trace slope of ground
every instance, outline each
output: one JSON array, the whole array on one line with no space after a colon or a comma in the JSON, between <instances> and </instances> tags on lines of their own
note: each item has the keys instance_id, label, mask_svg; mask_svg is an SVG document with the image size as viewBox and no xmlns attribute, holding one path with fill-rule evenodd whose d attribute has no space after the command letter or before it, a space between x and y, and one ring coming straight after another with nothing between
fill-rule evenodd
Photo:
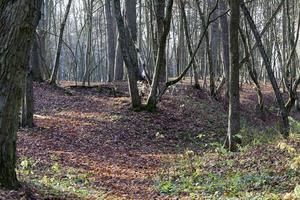
<instances>
[{"instance_id":1,"label":"slope of ground","mask_svg":"<svg viewBox=\"0 0 300 200\"><path fill-rule=\"evenodd\" d=\"M19 166L18 170L20 179L28 189L23 189L21 193L9 192L11 200L26 195L32 191L37 199L94 199L163 199L172 198L160 193L155 186L158 174L164 169L168 169L171 163L188 149L200 153L208 150L217 142L223 141L226 131L227 118L225 106L209 98L205 92L194 90L189 86L172 87L160 104L157 113L139 112L133 112L130 108L129 100L125 81L111 85L103 85L89 88L69 87L68 83L64 83L71 95L63 90L53 88L46 84L36 84L34 89L35 93L35 106L36 112L34 118L36 127L32 129L21 129L19 133L18 148ZM268 122L262 122L255 117L255 94L250 87L243 94L243 114L247 122L256 123L257 127L272 123L277 120L276 109L268 114L273 116ZM267 103L273 104L273 99Z\"/></svg>"}]
</instances>

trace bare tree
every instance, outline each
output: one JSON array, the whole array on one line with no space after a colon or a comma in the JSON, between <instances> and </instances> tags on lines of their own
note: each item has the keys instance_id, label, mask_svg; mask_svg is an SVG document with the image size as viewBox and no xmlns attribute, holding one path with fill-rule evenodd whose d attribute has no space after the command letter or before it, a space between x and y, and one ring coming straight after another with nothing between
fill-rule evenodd
<instances>
[{"instance_id":1,"label":"bare tree","mask_svg":"<svg viewBox=\"0 0 300 200\"><path fill-rule=\"evenodd\" d=\"M50 84L55 85L56 85L57 75L60 63L61 49L62 51L63 37L65 28L67 19L69 14L72 2L72 0L69 0L67 5L63 20L60 26L60 30L59 39L57 47L56 57L55 60L55 64L52 70L52 73L50 79Z\"/></svg>"}]
</instances>

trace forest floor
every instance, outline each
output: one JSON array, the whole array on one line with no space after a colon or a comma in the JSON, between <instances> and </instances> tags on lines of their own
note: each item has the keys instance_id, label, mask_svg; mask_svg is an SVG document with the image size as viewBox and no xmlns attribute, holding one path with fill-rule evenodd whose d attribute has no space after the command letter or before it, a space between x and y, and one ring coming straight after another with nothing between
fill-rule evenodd
<instances>
[{"instance_id":1,"label":"forest floor","mask_svg":"<svg viewBox=\"0 0 300 200\"><path fill-rule=\"evenodd\" d=\"M127 90L126 81L113 84L102 84L97 87L86 88L72 87L71 83L63 82L63 86L67 91L60 89L54 88L46 84L35 84L34 88L35 96L35 127L31 129L23 128L18 132L18 169L19 179L23 182L24 188L19 191L6 191L0 190L0 199L25 199L33 193L36 199L172 199L178 196L189 196L178 190L172 189L172 181L164 181L166 173L170 173L171 167L178 159L190 153L199 155L203 155L216 149L223 150L217 145L223 143L226 132L227 123L226 104L211 99L205 91L196 90L187 84L171 88L159 104L157 112L153 113L145 112L135 112L131 110ZM267 109L267 121L262 121L256 117L256 96L252 85L246 85L241 92L243 126L257 131L276 125L278 120L275 98L269 86L264 86L263 90ZM243 156L259 156L265 153L260 148L256 148L247 155L239 155L241 160ZM285 162L283 158L286 154L276 154L279 160ZM299 114L294 113L293 118L300 120ZM218 160L215 155L206 159ZM222 156L233 156L223 152ZM226 164L234 167L234 162ZM202 198L196 195L197 200Z\"/></svg>"}]
</instances>

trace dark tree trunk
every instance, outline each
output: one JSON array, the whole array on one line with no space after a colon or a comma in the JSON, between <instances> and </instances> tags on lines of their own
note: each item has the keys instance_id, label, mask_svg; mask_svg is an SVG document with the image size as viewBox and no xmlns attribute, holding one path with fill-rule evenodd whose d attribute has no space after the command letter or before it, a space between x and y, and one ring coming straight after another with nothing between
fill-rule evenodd
<instances>
[{"instance_id":1,"label":"dark tree trunk","mask_svg":"<svg viewBox=\"0 0 300 200\"><path fill-rule=\"evenodd\" d=\"M42 82L43 80L43 79L40 67L42 64L40 59L39 50L38 40L37 36L35 36L32 49L31 52L30 60L30 64L32 72L32 79L37 82Z\"/></svg>"},{"instance_id":2,"label":"dark tree trunk","mask_svg":"<svg viewBox=\"0 0 300 200\"><path fill-rule=\"evenodd\" d=\"M137 10L136 8L137 4L137 0L132 0L128 1L125 1L125 10L124 14L127 21L128 26L131 37L136 47L138 46L137 41L138 37L137 36L138 31L137 26ZM142 74L140 68L139 69L137 72L137 76L138 80L144 80L142 76Z\"/></svg>"},{"instance_id":3,"label":"dark tree trunk","mask_svg":"<svg viewBox=\"0 0 300 200\"><path fill-rule=\"evenodd\" d=\"M209 50L211 58L209 70L210 78L210 89L211 95L212 97L216 97L216 85L215 81L217 68L218 62L218 54L219 34L219 30L218 25L220 25L216 22L213 22L211 25L210 31L209 46ZM214 0L208 0L208 5L211 10L215 4L218 1ZM218 17L219 10L217 8L216 10L212 15L212 19L214 19Z\"/></svg>"},{"instance_id":4,"label":"dark tree trunk","mask_svg":"<svg viewBox=\"0 0 300 200\"><path fill-rule=\"evenodd\" d=\"M22 127L27 127L32 128L34 125L33 119L34 109L34 102L33 91L33 87L32 70L26 77L26 79L24 87L24 93L22 103L22 116L21 123Z\"/></svg>"},{"instance_id":5,"label":"dark tree trunk","mask_svg":"<svg viewBox=\"0 0 300 200\"><path fill-rule=\"evenodd\" d=\"M23 87L25 79L27 67L29 62L30 51L34 36L36 27L37 27L40 15L40 0L1 0L0 4L0 73L2 74L0 78L0 185L7 188L15 188L19 186L17 179L15 170L16 164L16 149L17 131L19 120L19 114L21 102Z\"/></svg>"},{"instance_id":6,"label":"dark tree trunk","mask_svg":"<svg viewBox=\"0 0 300 200\"><path fill-rule=\"evenodd\" d=\"M105 0L105 11L107 24L106 28L107 40L108 58L108 82L112 82L114 77L115 55L116 53L116 51L115 36L116 32L116 28L114 22L112 10L112 1L108 0Z\"/></svg>"},{"instance_id":7,"label":"dark tree trunk","mask_svg":"<svg viewBox=\"0 0 300 200\"><path fill-rule=\"evenodd\" d=\"M118 41L120 44L124 61L128 71L129 90L131 98L132 107L135 109L140 109L141 105L141 97L140 97L137 85L137 81L138 79L137 75L139 70L138 65L138 61L137 52L128 27L126 26L125 25L124 20L121 13L120 2L120 0L114 0L114 6L115 16L119 34Z\"/></svg>"},{"instance_id":8,"label":"dark tree trunk","mask_svg":"<svg viewBox=\"0 0 300 200\"><path fill-rule=\"evenodd\" d=\"M251 56L249 47L250 45L248 44L250 39L249 36L248 32L247 27L245 27L247 32L248 40L247 42L246 36L241 28L239 29L240 35L241 36L246 56L244 59L245 59L245 63L247 66L247 67L250 77L254 83L255 85L255 92L256 90L258 100L257 109L260 119L264 121L266 116L265 114L264 103L264 99L259 82L256 70L254 66L251 66L251 62L250 60ZM241 69L241 66L240 67Z\"/></svg>"},{"instance_id":9,"label":"dark tree trunk","mask_svg":"<svg viewBox=\"0 0 300 200\"><path fill-rule=\"evenodd\" d=\"M114 79L115 81L122 80L123 80L124 72L124 63L123 59L122 52L120 45L120 44L117 40L116 51L115 61L114 72Z\"/></svg>"}]
</instances>

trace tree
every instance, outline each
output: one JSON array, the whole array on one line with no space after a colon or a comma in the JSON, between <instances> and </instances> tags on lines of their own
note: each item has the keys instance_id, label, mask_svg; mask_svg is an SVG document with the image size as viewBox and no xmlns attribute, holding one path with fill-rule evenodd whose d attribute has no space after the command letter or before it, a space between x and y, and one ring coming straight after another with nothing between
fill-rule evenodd
<instances>
[{"instance_id":1,"label":"tree","mask_svg":"<svg viewBox=\"0 0 300 200\"><path fill-rule=\"evenodd\" d=\"M40 11L41 1L37 0L2 0L0 3L0 51L0 71L2 75L0 78L0 156L0 185L9 188L15 188L19 186L17 179L15 170L16 164L16 133L19 121L19 113L23 89L29 58L31 47L40 16Z\"/></svg>"},{"instance_id":2,"label":"tree","mask_svg":"<svg viewBox=\"0 0 300 200\"><path fill-rule=\"evenodd\" d=\"M225 86L225 96L228 97L228 93L229 83L228 79L229 75L229 67L230 63L229 54L229 30L228 19L227 14L220 19L220 23L222 34L222 41L223 55L222 53L223 58L224 72L223 74L225 81L224 80ZM220 11L222 12L226 12L227 8L227 4L225 0L221 0L220 3ZM217 93L219 93L219 90L221 89L217 89ZM219 88L221 86L220 84Z\"/></svg>"},{"instance_id":3,"label":"tree","mask_svg":"<svg viewBox=\"0 0 300 200\"><path fill-rule=\"evenodd\" d=\"M116 53L115 36L116 28L114 22L113 14L112 9L112 1L110 0L105 0L105 12L107 24L106 28L107 40L108 61L108 80L109 82L113 81L114 75L115 57ZM117 73L119 73L118 70Z\"/></svg>"},{"instance_id":4,"label":"tree","mask_svg":"<svg viewBox=\"0 0 300 200\"><path fill-rule=\"evenodd\" d=\"M238 139L235 135L239 133L240 129L240 104L239 81L239 31L238 33L240 18L240 11L239 7L240 1L238 0L230 0L230 8L231 12L230 19L230 55L231 61L229 71L229 103L228 126L228 130L225 145L229 150L235 150Z\"/></svg>"},{"instance_id":5,"label":"tree","mask_svg":"<svg viewBox=\"0 0 300 200\"><path fill-rule=\"evenodd\" d=\"M62 51L63 37L65 28L67 19L69 14L72 2L72 0L69 0L67 5L64 17L62 22L60 26L60 30L59 39L57 47L56 57L55 60L55 64L52 70L52 75L51 73L50 82L48 82L52 85L56 85L56 82L58 70L60 63L61 49Z\"/></svg>"},{"instance_id":6,"label":"tree","mask_svg":"<svg viewBox=\"0 0 300 200\"><path fill-rule=\"evenodd\" d=\"M187 17L185 11L185 3L181 0L180 3L181 13L182 19L184 26L184 30L186 38L188 49L190 57L194 56L193 55L192 45L191 43L190 36L190 32L188 28L188 24ZM200 88L199 80L197 71L197 67L195 59L193 59L193 68L194 82L194 87L198 89Z\"/></svg>"},{"instance_id":7,"label":"tree","mask_svg":"<svg viewBox=\"0 0 300 200\"><path fill-rule=\"evenodd\" d=\"M93 63L92 58L93 54L92 49L92 42L93 24L93 16L94 0L85 0L84 3L86 18L86 33L87 37L86 48L86 54L84 70L83 78L83 82L82 83L84 87L86 82L87 80L89 87L90 85L91 80L92 64Z\"/></svg>"},{"instance_id":8,"label":"tree","mask_svg":"<svg viewBox=\"0 0 300 200\"><path fill-rule=\"evenodd\" d=\"M216 97L215 88L215 79L214 66L210 42L209 36L209 32L207 31L204 36L205 36L206 44L206 50L209 69L210 81L210 86L209 84L210 90L210 94L212 97ZM209 24L205 24L208 22L207 21L205 18L205 16L200 7L200 3L199 0L196 0L197 4L197 8L200 15L200 17L202 24L202 28L205 29L205 27ZM219 1L217 1L215 5L214 11L213 13L211 14L215 16L214 13L217 9L216 9L218 5Z\"/></svg>"},{"instance_id":9,"label":"tree","mask_svg":"<svg viewBox=\"0 0 300 200\"><path fill-rule=\"evenodd\" d=\"M129 93L130 91L131 101L132 107L135 109L140 109L141 107L141 99L137 85L139 67L138 69L138 60L136 48L133 40L130 33L129 28L127 24L124 20L121 13L120 0L114 0L114 8L116 21L118 28L119 35L118 40L120 44L121 49L123 58L128 71Z\"/></svg>"},{"instance_id":10,"label":"tree","mask_svg":"<svg viewBox=\"0 0 300 200\"><path fill-rule=\"evenodd\" d=\"M33 119L34 109L34 105L33 86L33 74L31 69L28 69L28 72L25 78L24 90L23 93L24 93L22 101L22 112L21 123L22 127L27 127L32 128L34 125Z\"/></svg>"},{"instance_id":11,"label":"tree","mask_svg":"<svg viewBox=\"0 0 300 200\"><path fill-rule=\"evenodd\" d=\"M289 126L288 113L286 108L284 104L284 100L281 93L277 82L272 69L272 65L264 47L262 42L261 37L253 20L248 9L247 8L244 2L242 1L240 5L244 14L244 15L248 22L252 32L255 38L257 45L262 57L271 83L274 91L280 111L282 119L281 122L281 130L282 134L286 137L288 137L289 133Z\"/></svg>"},{"instance_id":12,"label":"tree","mask_svg":"<svg viewBox=\"0 0 300 200\"><path fill-rule=\"evenodd\" d=\"M30 63L32 70L32 78L35 80L33 81L42 82L43 80L43 76L41 70L42 63L40 57L40 50L38 42L37 33L36 36L35 35L32 51L31 49Z\"/></svg>"},{"instance_id":13,"label":"tree","mask_svg":"<svg viewBox=\"0 0 300 200\"><path fill-rule=\"evenodd\" d=\"M156 0L155 3L156 20L158 44L158 49L154 74L151 87L151 91L148 97L147 104L147 109L151 111L156 109L156 107L158 99L158 90L160 81L165 77L166 59L165 61L166 46L167 38L170 31L170 25L172 17L172 14L173 0L169 0L166 7L166 14L165 11L165 0Z\"/></svg>"}]
</instances>

